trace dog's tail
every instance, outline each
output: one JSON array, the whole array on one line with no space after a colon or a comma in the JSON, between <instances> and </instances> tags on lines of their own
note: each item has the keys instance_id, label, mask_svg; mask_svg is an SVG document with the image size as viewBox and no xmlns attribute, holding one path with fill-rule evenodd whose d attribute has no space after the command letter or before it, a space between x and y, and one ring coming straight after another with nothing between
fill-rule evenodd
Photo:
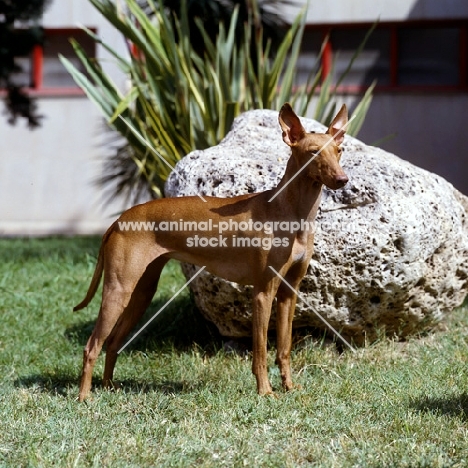
<instances>
[{"instance_id":1,"label":"dog's tail","mask_svg":"<svg viewBox=\"0 0 468 468\"><path fill-rule=\"evenodd\" d=\"M104 247L107 240L113 230L114 225L112 225L107 231L104 235L100 248L94 273L88 290L85 299L73 308L73 311L77 311L82 309L87 306L94 296L98 288L102 275L104 268Z\"/></svg>"}]
</instances>

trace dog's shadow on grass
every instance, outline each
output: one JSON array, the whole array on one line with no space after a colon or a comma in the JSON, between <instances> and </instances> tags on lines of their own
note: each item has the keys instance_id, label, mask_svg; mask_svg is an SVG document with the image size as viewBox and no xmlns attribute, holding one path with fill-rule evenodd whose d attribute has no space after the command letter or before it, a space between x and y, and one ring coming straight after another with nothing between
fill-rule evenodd
<instances>
[{"instance_id":1,"label":"dog's shadow on grass","mask_svg":"<svg viewBox=\"0 0 468 468\"><path fill-rule=\"evenodd\" d=\"M36 393L43 393L56 396L63 396L67 397L71 394L78 394L79 376L77 368L77 375L72 375L69 371L54 373L44 373L21 377L15 381L16 388L26 388ZM197 383L192 383L172 381L155 382L143 380L126 379L118 382L116 389L108 389L109 392L122 390L127 393L136 394L143 394L153 392L168 394L179 394L192 391L197 387ZM97 377L93 377L92 385L94 389L102 389L101 380Z\"/></svg>"},{"instance_id":2,"label":"dog's shadow on grass","mask_svg":"<svg viewBox=\"0 0 468 468\"><path fill-rule=\"evenodd\" d=\"M453 417L459 417L465 421L468 421L468 392L462 392L464 393L450 395L438 398L430 397L425 395L415 399L410 402L410 407L424 413L432 413L438 415L445 415Z\"/></svg>"},{"instance_id":3,"label":"dog's shadow on grass","mask_svg":"<svg viewBox=\"0 0 468 468\"><path fill-rule=\"evenodd\" d=\"M141 327L145 325L165 303L164 299L155 300L132 332L128 337L126 341L136 334L135 339L123 350L122 354L136 351L147 352L184 352L196 347L208 355L214 354L222 345L222 339L215 326L207 322L195 306L189 297L178 297L139 334ZM18 378L14 384L19 388L27 388L40 393L66 396L78 392L82 351L95 326L96 320L81 320L77 316L77 323L65 329L65 337L77 347L77 367L73 369L60 369L54 372L39 373ZM193 391L197 384L192 382L162 381L156 382L143 378L135 379L118 380L118 386L122 391L135 394L152 392L171 393L181 393ZM93 388L101 388L101 378L96 371L93 380Z\"/></svg>"},{"instance_id":4,"label":"dog's shadow on grass","mask_svg":"<svg viewBox=\"0 0 468 468\"><path fill-rule=\"evenodd\" d=\"M14 383L16 388L26 388L36 393L44 393L63 396L67 395L69 389L77 386L77 376L69 372L60 372L56 373L42 373L19 377Z\"/></svg>"},{"instance_id":5,"label":"dog's shadow on grass","mask_svg":"<svg viewBox=\"0 0 468 468\"><path fill-rule=\"evenodd\" d=\"M164 298L154 300L142 318L125 340L122 346L126 346L123 352L136 351L150 352L170 348L176 351L184 351L191 348L195 345L209 354L217 351L222 344L223 339L214 325L206 321L189 297L177 297L162 313L154 317L166 302ZM81 321L65 330L65 336L71 341L84 347L94 328L97 319L89 321ZM127 346L128 340L132 340Z\"/></svg>"}]
</instances>

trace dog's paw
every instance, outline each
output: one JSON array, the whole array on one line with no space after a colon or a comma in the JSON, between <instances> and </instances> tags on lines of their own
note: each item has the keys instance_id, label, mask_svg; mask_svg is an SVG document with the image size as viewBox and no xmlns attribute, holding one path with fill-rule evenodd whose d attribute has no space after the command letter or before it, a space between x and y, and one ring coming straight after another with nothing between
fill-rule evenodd
<instances>
[{"instance_id":1,"label":"dog's paw","mask_svg":"<svg viewBox=\"0 0 468 468\"><path fill-rule=\"evenodd\" d=\"M121 388L121 384L112 380L106 380L108 381L103 381L103 388L112 391L119 391Z\"/></svg>"},{"instance_id":2,"label":"dog's paw","mask_svg":"<svg viewBox=\"0 0 468 468\"><path fill-rule=\"evenodd\" d=\"M263 385L259 385L257 389L257 392L259 396L265 396L270 395L274 393L271 386L268 381L268 383Z\"/></svg>"},{"instance_id":3,"label":"dog's paw","mask_svg":"<svg viewBox=\"0 0 468 468\"><path fill-rule=\"evenodd\" d=\"M283 389L288 392L298 390L302 390L302 386L299 384L295 384L291 382L287 382L289 383L283 383Z\"/></svg>"}]
</instances>

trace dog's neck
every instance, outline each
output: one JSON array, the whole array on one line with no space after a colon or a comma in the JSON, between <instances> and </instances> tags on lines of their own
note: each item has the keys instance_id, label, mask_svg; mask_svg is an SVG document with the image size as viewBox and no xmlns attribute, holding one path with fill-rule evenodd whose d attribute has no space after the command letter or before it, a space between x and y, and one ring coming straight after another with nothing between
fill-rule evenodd
<instances>
[{"instance_id":1,"label":"dog's neck","mask_svg":"<svg viewBox=\"0 0 468 468\"><path fill-rule=\"evenodd\" d=\"M288 215L298 220L307 220L311 221L315 218L321 198L323 184L310 178L307 172L307 168L303 168L298 162L298 159L292 154L288 161L284 175L276 188L272 190L271 197L275 198L270 202L276 204L281 211L287 211Z\"/></svg>"}]
</instances>

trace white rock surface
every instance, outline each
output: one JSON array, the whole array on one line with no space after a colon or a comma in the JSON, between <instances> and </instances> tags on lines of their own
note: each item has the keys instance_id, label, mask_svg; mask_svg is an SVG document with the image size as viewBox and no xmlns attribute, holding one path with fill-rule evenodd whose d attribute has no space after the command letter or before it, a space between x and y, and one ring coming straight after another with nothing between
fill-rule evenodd
<instances>
[{"instance_id":1,"label":"white rock surface","mask_svg":"<svg viewBox=\"0 0 468 468\"><path fill-rule=\"evenodd\" d=\"M316 314L320 314L337 329L358 343L374 339L381 334L404 336L434 325L463 301L468 291L468 226L467 217L468 199L445 180L380 149L368 146L353 138L346 137L343 147L342 165L350 180L346 187L335 192L324 189L317 221L315 251L306 276L302 282L294 323L294 327L311 326L323 329L327 328ZM203 151L192 152L180 161L166 184L166 196L176 196L202 194L224 197L266 190L276 185L282 176L290 150L282 141L277 112L261 110L247 112L236 119L231 131L219 145ZM224 336L247 336L251 329L251 300L250 287L243 287L208 274L201 274L191 285L196 303L206 318L214 322ZM324 127L313 120L301 119L307 131L324 131ZM194 267L186 265L183 270L189 278L195 271ZM274 312L269 327L275 328Z\"/></svg>"}]
</instances>

